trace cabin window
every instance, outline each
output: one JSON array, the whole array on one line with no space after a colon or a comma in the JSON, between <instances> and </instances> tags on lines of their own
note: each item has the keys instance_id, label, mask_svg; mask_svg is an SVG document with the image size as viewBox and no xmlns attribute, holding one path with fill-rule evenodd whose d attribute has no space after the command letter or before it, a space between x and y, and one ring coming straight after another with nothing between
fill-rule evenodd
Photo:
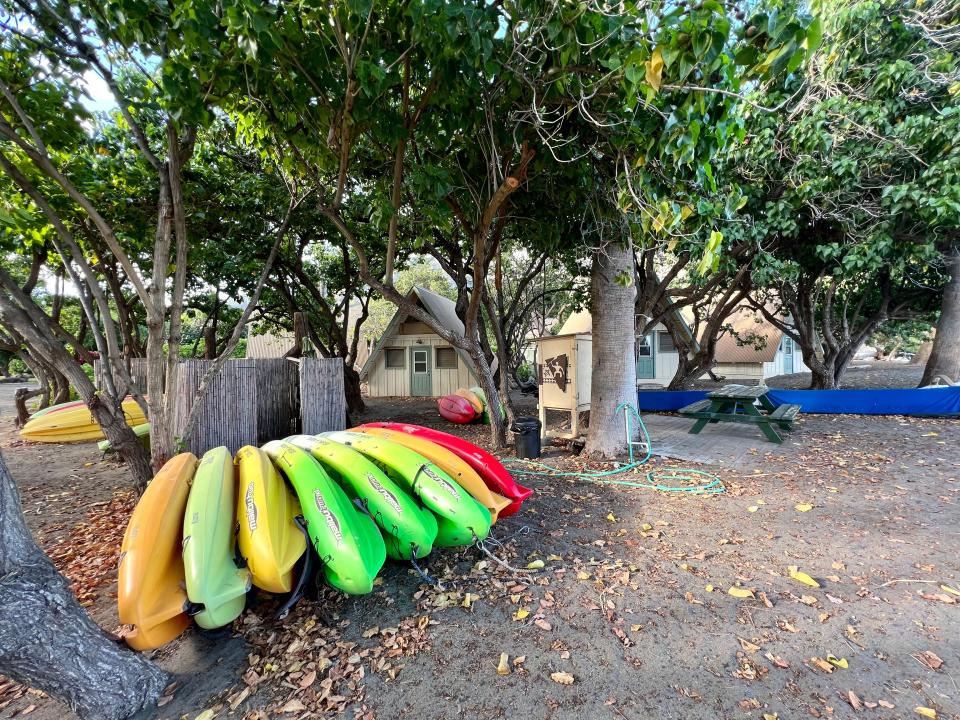
<instances>
[{"instance_id":1,"label":"cabin window","mask_svg":"<svg viewBox=\"0 0 960 720\"><path fill-rule=\"evenodd\" d=\"M436 350L435 366L439 369L457 369L457 356L454 348L446 347L438 347Z\"/></svg>"},{"instance_id":2,"label":"cabin window","mask_svg":"<svg viewBox=\"0 0 960 720\"><path fill-rule=\"evenodd\" d=\"M677 349L673 339L669 332L660 330L658 338L660 352L675 352Z\"/></svg>"},{"instance_id":3,"label":"cabin window","mask_svg":"<svg viewBox=\"0 0 960 720\"><path fill-rule=\"evenodd\" d=\"M403 348L385 348L385 367L389 369L403 369L405 366L405 353Z\"/></svg>"},{"instance_id":4,"label":"cabin window","mask_svg":"<svg viewBox=\"0 0 960 720\"><path fill-rule=\"evenodd\" d=\"M652 357L653 351L651 344L652 336L641 336L636 338L636 351L638 357Z\"/></svg>"}]
</instances>

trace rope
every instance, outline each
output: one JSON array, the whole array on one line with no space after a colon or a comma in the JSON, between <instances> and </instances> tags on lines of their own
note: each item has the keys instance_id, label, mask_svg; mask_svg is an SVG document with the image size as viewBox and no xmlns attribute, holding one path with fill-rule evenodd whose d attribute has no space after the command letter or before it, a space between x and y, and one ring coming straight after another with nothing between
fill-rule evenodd
<instances>
[{"instance_id":1,"label":"rope","mask_svg":"<svg viewBox=\"0 0 960 720\"><path fill-rule=\"evenodd\" d=\"M543 463L526 459L505 458L505 462L513 465L524 464L537 469L525 469L521 466L515 470L515 474L557 478L570 477L603 484L608 484L667 492L704 493L708 494L721 493L726 491L718 476L694 468L672 468L661 471L648 471L645 476L646 482L608 479L612 476L635 470L649 461L652 456L652 445L649 433L636 407L627 403L622 403L615 408L615 414L623 410L629 455L629 463L610 470L594 472L565 472ZM644 457L639 460L635 459L634 447L640 443L632 440L632 422L634 418L639 425L646 451ZM669 483L695 483L693 484L667 484Z\"/></svg>"},{"instance_id":2,"label":"rope","mask_svg":"<svg viewBox=\"0 0 960 720\"><path fill-rule=\"evenodd\" d=\"M417 557L416 548L412 548L410 561L415 570L426 583L434 587L441 592L447 591L444 584L424 571L417 562L416 557Z\"/></svg>"}]
</instances>

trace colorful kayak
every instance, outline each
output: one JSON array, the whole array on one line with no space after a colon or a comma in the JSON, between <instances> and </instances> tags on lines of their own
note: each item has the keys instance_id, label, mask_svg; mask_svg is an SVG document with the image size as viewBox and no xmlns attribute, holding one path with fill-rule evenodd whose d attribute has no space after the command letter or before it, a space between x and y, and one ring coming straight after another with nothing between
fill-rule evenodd
<instances>
[{"instance_id":1,"label":"colorful kayak","mask_svg":"<svg viewBox=\"0 0 960 720\"><path fill-rule=\"evenodd\" d=\"M150 422L133 427L134 434L141 439L141 441L149 450L150 442L149 436L150 430ZM103 440L98 443L98 451L105 453L114 452L111 444L109 440Z\"/></svg>"},{"instance_id":2,"label":"colorful kayak","mask_svg":"<svg viewBox=\"0 0 960 720\"><path fill-rule=\"evenodd\" d=\"M477 417L477 413L471 404L464 398L457 395L448 395L440 398L437 402L439 414L445 419L458 424L465 424L471 422Z\"/></svg>"},{"instance_id":3,"label":"colorful kayak","mask_svg":"<svg viewBox=\"0 0 960 720\"><path fill-rule=\"evenodd\" d=\"M257 447L245 446L238 451L235 460L239 476L239 488L237 510L238 530L238 545L241 556L246 560L254 585L272 593L289 593L294 587L294 567L307 548L306 538L295 520L302 512L299 503L274 467L268 455Z\"/></svg>"},{"instance_id":4,"label":"colorful kayak","mask_svg":"<svg viewBox=\"0 0 960 720\"><path fill-rule=\"evenodd\" d=\"M30 420L41 417L49 413L86 406L86 402L82 400L74 400L49 406L36 411L29 416Z\"/></svg>"},{"instance_id":5,"label":"colorful kayak","mask_svg":"<svg viewBox=\"0 0 960 720\"><path fill-rule=\"evenodd\" d=\"M207 451L197 467L183 520L183 555L187 595L191 605L190 611L200 628L213 629L229 624L241 614L251 582L250 572L241 563L236 552L236 484L231 454L226 447L221 446Z\"/></svg>"},{"instance_id":6,"label":"colorful kayak","mask_svg":"<svg viewBox=\"0 0 960 720\"><path fill-rule=\"evenodd\" d=\"M448 474L476 500L491 512L492 522L496 522L499 512L511 504L511 500L490 490L481 478L467 462L452 452L424 438L383 428L365 427L356 427L353 431L366 433L403 445L423 456L438 466Z\"/></svg>"},{"instance_id":7,"label":"colorful kayak","mask_svg":"<svg viewBox=\"0 0 960 720\"><path fill-rule=\"evenodd\" d=\"M467 400L478 414L482 413L485 407L484 403L475 393L468 389L460 388L454 394Z\"/></svg>"},{"instance_id":8,"label":"colorful kayak","mask_svg":"<svg viewBox=\"0 0 960 720\"><path fill-rule=\"evenodd\" d=\"M307 529L315 550L323 566L323 572L328 584L350 594L365 594L372 591L374 581L386 558L386 546L374 521L354 505L346 494L330 477L323 467L311 454L291 443L284 441L271 441L262 448L293 486L300 500Z\"/></svg>"},{"instance_id":9,"label":"colorful kayak","mask_svg":"<svg viewBox=\"0 0 960 720\"><path fill-rule=\"evenodd\" d=\"M490 512L475 500L445 472L426 458L400 444L362 433L343 431L323 433L322 436L351 447L366 456L409 494L416 497L437 516L438 523L437 546L463 546L488 537L491 521Z\"/></svg>"},{"instance_id":10,"label":"colorful kayak","mask_svg":"<svg viewBox=\"0 0 960 720\"><path fill-rule=\"evenodd\" d=\"M170 459L155 476L138 502L127 526L122 544L118 569L118 612L120 623L134 626L133 631L125 636L126 641L133 649L146 650L157 648L175 638L189 626L190 618L185 612L187 597L184 587L185 573L181 550L184 513L190 491L190 487L198 461L192 453L183 453Z\"/></svg>"},{"instance_id":11,"label":"colorful kayak","mask_svg":"<svg viewBox=\"0 0 960 720\"><path fill-rule=\"evenodd\" d=\"M98 440L104 439L103 432L84 402L79 405L45 413L28 421L20 430L20 434L24 439L39 442L59 443ZM146 423L147 419L138 404L132 398L128 398L121 404L128 424L132 427Z\"/></svg>"},{"instance_id":12,"label":"colorful kayak","mask_svg":"<svg viewBox=\"0 0 960 720\"><path fill-rule=\"evenodd\" d=\"M287 437L286 441L309 452L355 503L359 501L379 527L385 541L387 554L393 559L404 560L423 558L431 552L438 531L437 520L433 514L420 506L364 455L351 448L327 438L302 435Z\"/></svg>"},{"instance_id":13,"label":"colorful kayak","mask_svg":"<svg viewBox=\"0 0 960 720\"><path fill-rule=\"evenodd\" d=\"M481 477L490 489L512 500L510 505L499 513L499 517L506 517L516 513L525 499L532 495L533 491L516 483L510 474L494 456L485 450L469 442L451 434L417 425L404 423L372 422L360 427L379 427L425 438L453 452L467 462Z\"/></svg>"}]
</instances>

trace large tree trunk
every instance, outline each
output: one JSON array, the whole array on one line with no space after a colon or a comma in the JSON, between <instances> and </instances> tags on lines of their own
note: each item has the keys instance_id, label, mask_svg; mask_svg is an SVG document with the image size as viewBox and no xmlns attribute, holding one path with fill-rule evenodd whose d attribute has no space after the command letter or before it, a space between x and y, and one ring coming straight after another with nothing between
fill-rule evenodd
<instances>
[{"instance_id":1,"label":"large tree trunk","mask_svg":"<svg viewBox=\"0 0 960 720\"><path fill-rule=\"evenodd\" d=\"M487 400L486 409L490 420L491 434L491 439L496 449L502 449L506 447L506 436L507 424L504 416L505 412L497 385L489 364L479 342L468 343L467 352L472 362L474 371L479 381Z\"/></svg>"},{"instance_id":2,"label":"large tree trunk","mask_svg":"<svg viewBox=\"0 0 960 720\"><path fill-rule=\"evenodd\" d=\"M631 242L628 238L623 245L612 243L595 253L591 274L592 354L591 406L588 436L585 451L589 457L610 458L624 454L627 450L623 411L616 412L616 408L623 403L635 408L637 403L635 352L635 310L636 288L634 281L634 256Z\"/></svg>"},{"instance_id":3,"label":"large tree trunk","mask_svg":"<svg viewBox=\"0 0 960 720\"><path fill-rule=\"evenodd\" d=\"M362 397L361 389L361 385L359 373L355 368L344 363L344 389L348 413L355 414L362 413L365 409L365 404Z\"/></svg>"},{"instance_id":4,"label":"large tree trunk","mask_svg":"<svg viewBox=\"0 0 960 720\"><path fill-rule=\"evenodd\" d=\"M23 519L19 494L0 454L0 672L17 681L41 690L62 702L83 720L123 720L152 705L168 684L167 674L102 631L81 608L67 582L35 543Z\"/></svg>"},{"instance_id":5,"label":"large tree trunk","mask_svg":"<svg viewBox=\"0 0 960 720\"><path fill-rule=\"evenodd\" d=\"M954 382L960 381L960 245L957 245L946 258L950 271L950 279L944 289L940 316L930 356L920 383L921 386L931 384L937 376L943 376Z\"/></svg>"}]
</instances>

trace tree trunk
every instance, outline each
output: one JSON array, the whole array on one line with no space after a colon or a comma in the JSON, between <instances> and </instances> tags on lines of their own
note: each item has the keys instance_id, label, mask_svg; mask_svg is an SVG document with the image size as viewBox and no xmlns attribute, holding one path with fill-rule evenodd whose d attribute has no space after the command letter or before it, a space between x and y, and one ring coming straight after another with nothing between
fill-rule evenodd
<instances>
[{"instance_id":1,"label":"tree trunk","mask_svg":"<svg viewBox=\"0 0 960 720\"><path fill-rule=\"evenodd\" d=\"M204 359L213 360L217 357L217 351L216 328L212 326L208 326L203 329L204 351Z\"/></svg>"},{"instance_id":2,"label":"tree trunk","mask_svg":"<svg viewBox=\"0 0 960 720\"><path fill-rule=\"evenodd\" d=\"M937 376L943 376L954 382L960 381L960 246L955 246L947 259L950 270L950 279L944 289L940 316L929 359L927 362L920 386L931 384Z\"/></svg>"},{"instance_id":3,"label":"tree trunk","mask_svg":"<svg viewBox=\"0 0 960 720\"><path fill-rule=\"evenodd\" d=\"M627 450L623 411L616 410L622 403L635 408L637 404L635 344L635 310L636 288L634 281L634 259L632 244L628 238L622 246L613 242L595 253L591 274L592 351L591 407L588 436L585 451L588 456L599 458L610 458L624 454Z\"/></svg>"},{"instance_id":4,"label":"tree trunk","mask_svg":"<svg viewBox=\"0 0 960 720\"><path fill-rule=\"evenodd\" d=\"M23 519L19 493L0 454L0 672L18 682L40 689L63 703L83 720L123 720L152 705L169 682L165 672L103 632L89 617L78 603L67 582L35 543Z\"/></svg>"},{"instance_id":5,"label":"tree trunk","mask_svg":"<svg viewBox=\"0 0 960 720\"><path fill-rule=\"evenodd\" d=\"M499 450L506 448L506 434L507 426L502 411L502 401L489 364L479 342L468 343L467 352L472 362L473 368L486 397L486 409L490 420L491 438L494 447Z\"/></svg>"},{"instance_id":6,"label":"tree trunk","mask_svg":"<svg viewBox=\"0 0 960 720\"><path fill-rule=\"evenodd\" d=\"M365 409L365 404L362 397L361 390L360 376L356 369L344 362L344 389L348 413L357 414L362 413Z\"/></svg>"}]
</instances>

